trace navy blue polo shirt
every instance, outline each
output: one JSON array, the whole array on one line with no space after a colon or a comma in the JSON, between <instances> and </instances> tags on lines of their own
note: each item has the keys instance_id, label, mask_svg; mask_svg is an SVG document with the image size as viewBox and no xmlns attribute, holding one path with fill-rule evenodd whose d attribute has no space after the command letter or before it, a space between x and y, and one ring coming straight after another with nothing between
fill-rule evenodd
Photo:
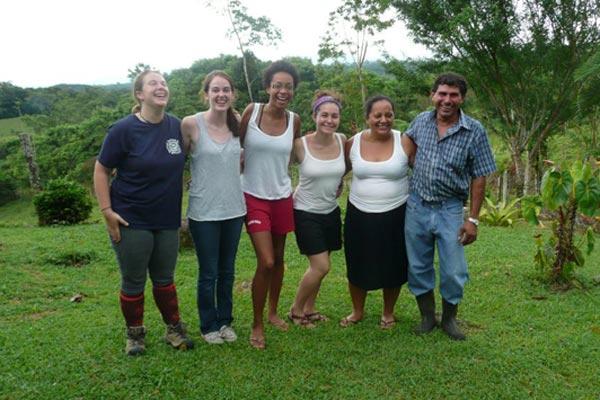
<instances>
[{"instance_id":1,"label":"navy blue polo shirt","mask_svg":"<svg viewBox=\"0 0 600 400\"><path fill-rule=\"evenodd\" d=\"M180 226L181 218L182 180L185 158L182 148L182 137L180 127L180 120L166 113L164 119L158 124L143 122L134 115L130 115L118 121L110 127L97 160L106 168L116 168L116 175L111 184L110 193L112 209L127 221L132 228L153 230L160 229L176 229Z\"/></svg>"}]
</instances>

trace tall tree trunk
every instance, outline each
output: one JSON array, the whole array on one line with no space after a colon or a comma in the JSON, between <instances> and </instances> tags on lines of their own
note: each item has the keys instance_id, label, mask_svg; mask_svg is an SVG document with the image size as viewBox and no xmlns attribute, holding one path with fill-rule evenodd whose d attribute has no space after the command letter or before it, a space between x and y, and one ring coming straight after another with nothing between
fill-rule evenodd
<instances>
[{"instance_id":1,"label":"tall tree trunk","mask_svg":"<svg viewBox=\"0 0 600 400\"><path fill-rule=\"evenodd\" d=\"M246 54L242 51L243 68L249 97L251 103L254 103L252 91L248 73L247 66Z\"/></svg>"},{"instance_id":2,"label":"tall tree trunk","mask_svg":"<svg viewBox=\"0 0 600 400\"><path fill-rule=\"evenodd\" d=\"M36 161L36 157L35 150L32 140L31 135L27 133L20 133L19 137L28 166L29 172L29 179L31 188L37 191L41 190L41 187L39 175L39 169Z\"/></svg>"}]
</instances>

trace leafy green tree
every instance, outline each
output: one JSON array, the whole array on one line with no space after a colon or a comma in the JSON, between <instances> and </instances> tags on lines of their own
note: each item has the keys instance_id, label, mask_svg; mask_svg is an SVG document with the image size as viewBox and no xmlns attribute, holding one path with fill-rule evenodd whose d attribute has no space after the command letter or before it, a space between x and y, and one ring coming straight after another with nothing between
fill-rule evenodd
<instances>
[{"instance_id":1,"label":"leafy green tree","mask_svg":"<svg viewBox=\"0 0 600 400\"><path fill-rule=\"evenodd\" d=\"M575 80L574 71L586 61L598 46L600 36L599 17L600 3L596 0L502 0L392 0L390 4L404 20L417 42L424 44L443 59L453 61L468 78L482 103L486 105L487 113L494 115L503 125L496 133L504 140L510 149L520 185L527 192L527 170L522 161L524 155L528 164L536 166L548 137L574 116L577 93L582 83ZM387 0L366 0L367 4L386 5Z\"/></svg>"},{"instance_id":2,"label":"leafy green tree","mask_svg":"<svg viewBox=\"0 0 600 400\"><path fill-rule=\"evenodd\" d=\"M215 8L218 12L226 17L230 24L230 28L227 33L228 37L234 39L240 52L243 64L244 75L248 93L251 102L254 101L252 89L252 83L248 69L248 59L253 46L275 45L281 39L282 35L280 29L273 24L270 19L264 16L254 17L250 15L246 6L239 0L210 0L205 3L211 7Z\"/></svg>"},{"instance_id":3,"label":"leafy green tree","mask_svg":"<svg viewBox=\"0 0 600 400\"><path fill-rule=\"evenodd\" d=\"M367 87L364 77L364 67L369 47L382 43L374 39L375 34L388 28L394 23L393 19L384 17L384 12L388 5L389 1L373 2L368 3L361 0L344 0L340 6L329 14L329 21L327 30L319 46L319 61L332 60L337 61L346 56L350 57L355 68L359 84L362 103L366 100Z\"/></svg>"},{"instance_id":4,"label":"leafy green tree","mask_svg":"<svg viewBox=\"0 0 600 400\"><path fill-rule=\"evenodd\" d=\"M27 96L27 91L24 89L14 85L9 82L0 82L0 118L10 118L20 116L22 115L22 106Z\"/></svg>"},{"instance_id":5,"label":"leafy green tree","mask_svg":"<svg viewBox=\"0 0 600 400\"><path fill-rule=\"evenodd\" d=\"M133 68L129 69L128 70L128 78L132 81L141 73L147 70L151 70L153 69L150 65L139 62Z\"/></svg>"}]
</instances>

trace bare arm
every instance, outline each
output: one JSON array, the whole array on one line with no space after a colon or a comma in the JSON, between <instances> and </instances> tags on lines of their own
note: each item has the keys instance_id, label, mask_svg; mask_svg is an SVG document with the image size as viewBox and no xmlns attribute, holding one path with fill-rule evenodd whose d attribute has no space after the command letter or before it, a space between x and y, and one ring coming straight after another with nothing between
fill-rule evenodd
<instances>
[{"instance_id":1,"label":"bare arm","mask_svg":"<svg viewBox=\"0 0 600 400\"><path fill-rule=\"evenodd\" d=\"M293 147L292 155L291 159L292 159L294 163L300 163L304 160L305 154L304 147L302 143L302 138L297 138L294 140Z\"/></svg>"},{"instance_id":2,"label":"bare arm","mask_svg":"<svg viewBox=\"0 0 600 400\"><path fill-rule=\"evenodd\" d=\"M405 134L402 134L401 139L401 143L404 150L404 151L408 157L410 166L413 167L414 165L417 148L417 147L413 140Z\"/></svg>"},{"instance_id":3,"label":"bare arm","mask_svg":"<svg viewBox=\"0 0 600 400\"><path fill-rule=\"evenodd\" d=\"M184 150L185 154L189 154L194 148L197 141L198 134L198 130L196 122L194 116L187 116L182 120L181 127L181 131L182 133Z\"/></svg>"},{"instance_id":4,"label":"bare arm","mask_svg":"<svg viewBox=\"0 0 600 400\"><path fill-rule=\"evenodd\" d=\"M485 194L486 176L481 177L473 178L471 182L470 195L470 208L469 217L478 219L480 210ZM459 236L463 245L467 245L473 243L477 238L477 226L471 222L467 220L459 230Z\"/></svg>"},{"instance_id":5,"label":"bare arm","mask_svg":"<svg viewBox=\"0 0 600 400\"><path fill-rule=\"evenodd\" d=\"M244 142L247 131L249 121L253 111L254 107L254 103L252 103L247 106L242 115L240 122L240 143L243 148L244 146Z\"/></svg>"},{"instance_id":6,"label":"bare arm","mask_svg":"<svg viewBox=\"0 0 600 400\"><path fill-rule=\"evenodd\" d=\"M111 169L104 167L100 162L96 161L94 169L94 174L93 178L95 191L99 206L104 217L109 234L113 241L118 243L121 239L120 234L119 225L129 226L128 222L124 220L121 216L112 210L111 206L109 182Z\"/></svg>"},{"instance_id":7,"label":"bare arm","mask_svg":"<svg viewBox=\"0 0 600 400\"><path fill-rule=\"evenodd\" d=\"M352 137L346 141L344 147L346 168L345 175L352 170L352 166L350 160L350 151L353 143L354 137Z\"/></svg>"}]
</instances>

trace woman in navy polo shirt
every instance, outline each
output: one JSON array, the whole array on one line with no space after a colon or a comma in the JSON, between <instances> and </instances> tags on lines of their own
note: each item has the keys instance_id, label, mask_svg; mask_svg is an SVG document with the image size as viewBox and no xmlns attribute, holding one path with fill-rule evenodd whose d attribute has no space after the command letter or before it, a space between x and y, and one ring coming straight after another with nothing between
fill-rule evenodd
<instances>
[{"instance_id":1,"label":"woman in navy polo shirt","mask_svg":"<svg viewBox=\"0 0 600 400\"><path fill-rule=\"evenodd\" d=\"M167 327L165 338L167 343L178 349L193 348L193 342L187 337L184 326L180 319L174 277L179 241L178 231L181 219L182 177L185 159L182 149L182 138L179 119L165 113L169 97L169 89L162 75L156 71L144 71L135 78L132 95L138 104L132 109L132 114L118 121L110 127L95 165L94 185L100 208L104 217L121 272L120 304L127 328L126 354L138 355L145 351L144 339L146 330L143 324L144 304L144 289L148 273L152 282L154 299ZM117 173L110 184L110 177L114 169Z\"/></svg>"}]
</instances>

